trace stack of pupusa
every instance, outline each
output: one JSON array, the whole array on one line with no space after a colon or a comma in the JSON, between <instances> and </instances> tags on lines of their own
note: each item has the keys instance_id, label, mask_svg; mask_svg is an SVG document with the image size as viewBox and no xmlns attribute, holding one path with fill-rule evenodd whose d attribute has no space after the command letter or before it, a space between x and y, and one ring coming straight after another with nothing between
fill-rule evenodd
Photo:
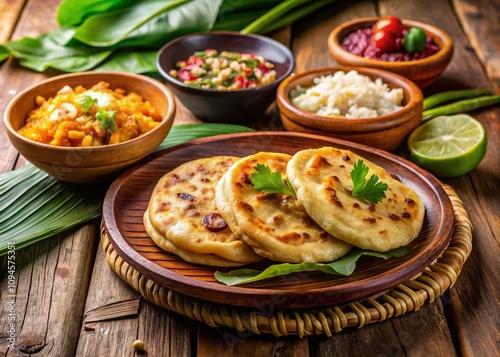
<instances>
[{"instance_id":1,"label":"stack of pupusa","mask_svg":"<svg viewBox=\"0 0 500 357\"><path fill-rule=\"evenodd\" d=\"M296 263L305 262L331 262L345 255L354 245L364 249L384 251L406 245L418 235L423 223L424 207L420 199L411 189L389 175L384 169L349 151L328 147L300 151L292 156L284 154L262 152L244 158L224 157L202 159L184 164L164 176L157 184L144 220L146 229L155 242L162 248L190 262L216 266L236 266L258 261L264 257L275 261ZM377 174L382 181L388 184L387 197L377 204L364 203L352 195L353 185L350 173L354 164L360 158L369 168L370 174ZM251 178L257 164L261 164L281 173L284 179L289 178L296 194L271 193L266 194L253 188ZM218 217L221 229L215 233L206 223L208 217ZM186 166L191 168L186 174Z\"/></svg>"}]
</instances>

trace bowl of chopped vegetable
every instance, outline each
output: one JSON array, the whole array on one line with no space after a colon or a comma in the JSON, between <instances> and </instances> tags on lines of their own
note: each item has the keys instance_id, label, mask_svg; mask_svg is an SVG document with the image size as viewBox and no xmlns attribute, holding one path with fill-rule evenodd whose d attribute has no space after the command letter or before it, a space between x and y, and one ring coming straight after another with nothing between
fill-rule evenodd
<instances>
[{"instance_id":1,"label":"bowl of chopped vegetable","mask_svg":"<svg viewBox=\"0 0 500 357\"><path fill-rule=\"evenodd\" d=\"M330 33L327 43L329 51L334 58L342 65L359 66L383 69L400 74L412 80L422 88L429 86L440 76L450 62L453 52L453 42L450 36L443 30L430 24L418 21L399 18L395 16L375 17L362 18L353 20L338 26Z\"/></svg>"},{"instance_id":2,"label":"bowl of chopped vegetable","mask_svg":"<svg viewBox=\"0 0 500 357\"><path fill-rule=\"evenodd\" d=\"M421 121L422 117L423 93L417 85L407 78L389 71L372 68L340 66L314 69L291 75L280 84L277 94L277 103L283 125L286 130L331 136L359 143L389 151L395 150Z\"/></svg>"},{"instance_id":3,"label":"bowl of chopped vegetable","mask_svg":"<svg viewBox=\"0 0 500 357\"><path fill-rule=\"evenodd\" d=\"M277 87L293 71L294 59L290 50L282 44L268 37L257 35L245 35L235 32L214 32L187 35L171 41L160 50L157 57L157 67L167 85L182 103L199 119L210 122L244 123L264 113L271 103L275 100Z\"/></svg>"},{"instance_id":4,"label":"bowl of chopped vegetable","mask_svg":"<svg viewBox=\"0 0 500 357\"><path fill-rule=\"evenodd\" d=\"M16 95L8 105L5 112L4 120L8 136L13 145L28 161L61 181L73 183L88 183L93 184L112 180L124 169L152 152L165 139L173 124L176 108L173 94L159 81L145 76L118 72L81 72L61 75L44 80L25 89Z\"/></svg>"}]
</instances>

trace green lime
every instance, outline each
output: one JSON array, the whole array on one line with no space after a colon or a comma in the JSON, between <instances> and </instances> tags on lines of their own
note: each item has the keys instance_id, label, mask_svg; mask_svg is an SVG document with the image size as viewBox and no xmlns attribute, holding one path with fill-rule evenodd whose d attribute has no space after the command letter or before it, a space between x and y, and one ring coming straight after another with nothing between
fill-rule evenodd
<instances>
[{"instance_id":1,"label":"green lime","mask_svg":"<svg viewBox=\"0 0 500 357\"><path fill-rule=\"evenodd\" d=\"M485 154L487 145L487 138L485 130L483 126L477 119L465 114L458 114L449 116L439 116L416 128L411 134L408 139L408 145L410 152L410 157L415 163L439 177L454 177L466 174L474 169L481 161Z\"/></svg>"}]
</instances>

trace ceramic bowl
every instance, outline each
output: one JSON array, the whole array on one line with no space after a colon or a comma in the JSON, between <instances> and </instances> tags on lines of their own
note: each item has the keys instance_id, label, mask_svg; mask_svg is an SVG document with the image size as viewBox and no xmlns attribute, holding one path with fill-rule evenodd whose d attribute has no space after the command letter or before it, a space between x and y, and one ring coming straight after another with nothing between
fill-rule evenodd
<instances>
[{"instance_id":1,"label":"ceramic bowl","mask_svg":"<svg viewBox=\"0 0 500 357\"><path fill-rule=\"evenodd\" d=\"M392 72L372 68L339 66L309 70L290 76L280 84L277 94L277 102L282 122L286 130L324 135L340 138L390 151L395 150L421 121L423 94L420 88L410 80ZM297 86L305 88L312 87L314 78L330 75L338 71L348 72L350 70L355 70L360 74L368 76L373 80L379 78L391 88L402 88L404 93L403 108L397 112L387 115L370 118L351 119L326 117L302 110L292 103L290 95Z\"/></svg>"},{"instance_id":2,"label":"ceramic bowl","mask_svg":"<svg viewBox=\"0 0 500 357\"><path fill-rule=\"evenodd\" d=\"M16 95L6 108L4 120L9 138L15 148L29 161L44 171L64 182L93 184L112 180L125 168L151 153L164 140L172 126L176 110L174 96L161 82L145 76L116 72L81 72L62 75L50 78L25 89ZM64 147L35 142L24 137L17 132L24 124L31 110L35 109L35 97L40 96L47 98L54 96L60 89L66 85L73 87L81 85L87 88L101 81L109 82L111 89L120 88L128 92L136 92L151 103L156 110L163 116L162 122L156 127L142 136L121 143L102 146L86 147Z\"/></svg>"},{"instance_id":3,"label":"ceramic bowl","mask_svg":"<svg viewBox=\"0 0 500 357\"><path fill-rule=\"evenodd\" d=\"M341 46L342 40L351 33L359 29L371 27L379 18L377 17L370 17L352 20L336 27L330 34L327 41L328 48L330 53L340 65L378 68L394 72L402 75L412 80L423 89L433 83L441 74L450 62L453 52L453 42L450 36L443 30L433 25L418 21L402 19L403 26L407 28L412 27L420 27L440 47L439 51L432 55L422 59L410 61L392 62L366 58L353 54L346 50Z\"/></svg>"},{"instance_id":4,"label":"ceramic bowl","mask_svg":"<svg viewBox=\"0 0 500 357\"><path fill-rule=\"evenodd\" d=\"M159 52L157 58L157 68L168 86L181 102L185 106L199 119L210 122L245 123L264 113L271 103L275 100L277 87L292 71L294 64L294 59L290 50L282 44L265 36L255 35L243 35L236 32L208 32L187 35L174 40L165 45ZM276 80L269 84L247 89L227 91L222 91L215 89L203 89L188 85L168 74L175 66L178 61L185 60L196 51L203 51L207 49L214 49L218 51L233 51L241 53L252 53L261 55L267 60L274 64L277 73Z\"/></svg>"}]
</instances>

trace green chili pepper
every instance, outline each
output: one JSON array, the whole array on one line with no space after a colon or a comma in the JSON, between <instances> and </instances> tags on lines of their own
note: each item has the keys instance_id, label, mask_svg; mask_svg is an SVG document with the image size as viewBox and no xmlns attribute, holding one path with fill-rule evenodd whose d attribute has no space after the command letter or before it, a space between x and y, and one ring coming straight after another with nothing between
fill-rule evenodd
<instances>
[{"instance_id":1,"label":"green chili pepper","mask_svg":"<svg viewBox=\"0 0 500 357\"><path fill-rule=\"evenodd\" d=\"M479 97L488 95L492 95L492 91L488 89L462 89L458 90L454 90L450 91L442 92L426 97L423 101L423 109L424 111L435 107L442 103L449 102L456 100L470 98Z\"/></svg>"},{"instance_id":2,"label":"green chili pepper","mask_svg":"<svg viewBox=\"0 0 500 357\"><path fill-rule=\"evenodd\" d=\"M403 44L406 51L411 54L415 53L419 53L423 51L426 47L427 39L425 32L420 28L416 27L411 27L405 35L404 38Z\"/></svg>"},{"instance_id":3,"label":"green chili pepper","mask_svg":"<svg viewBox=\"0 0 500 357\"><path fill-rule=\"evenodd\" d=\"M500 95L493 95L491 96L484 96L476 98L470 99L466 99L455 102L447 105L441 106L424 111L423 114L422 123L437 116L444 115L450 115L472 111L484 107L494 105L500 103Z\"/></svg>"}]
</instances>

